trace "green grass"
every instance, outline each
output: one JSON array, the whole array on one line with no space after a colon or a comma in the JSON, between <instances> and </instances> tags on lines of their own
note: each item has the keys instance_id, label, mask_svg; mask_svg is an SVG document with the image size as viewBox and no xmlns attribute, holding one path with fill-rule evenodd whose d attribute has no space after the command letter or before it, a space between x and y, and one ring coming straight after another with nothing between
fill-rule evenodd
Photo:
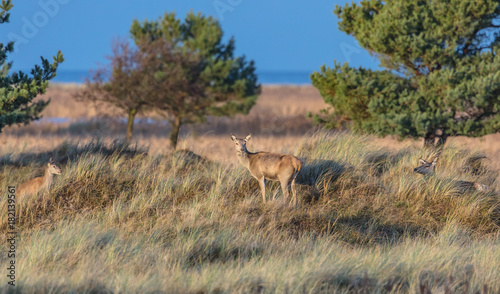
<instances>
[{"instance_id":1,"label":"green grass","mask_svg":"<svg viewBox=\"0 0 500 294\"><path fill-rule=\"evenodd\" d=\"M19 154L11 150L1 158L0 182L3 187L24 181L39 174L41 166L52 156L57 158L63 170L49 191L42 192L26 203L20 203L20 240L18 244L18 292L27 293L53 292L98 293L112 292L265 293L373 292L418 293L424 285L433 291L479 291L486 285L490 289L500 290L500 195L498 191L497 174L484 160L482 165L470 159L479 156L478 152L447 146L442 155L435 175L427 179L412 172L420 157L429 158L433 151L408 148L390 152L370 143L370 138L346 133L333 134L320 132L304 138L294 151L306 163L298 178L298 207L283 203L278 183L268 183L268 199L277 198L263 205L259 195L258 184L242 166L228 166L183 152L149 156L143 148L116 143L110 146L98 141L83 146L70 142L47 154ZM490 186L489 192L459 191L452 180L474 180ZM0 230L6 231L6 211L1 209ZM0 254L0 264L6 264L6 256ZM3 283L0 293L11 289ZM6 207L5 197L1 197L0 206Z\"/></svg>"}]
</instances>

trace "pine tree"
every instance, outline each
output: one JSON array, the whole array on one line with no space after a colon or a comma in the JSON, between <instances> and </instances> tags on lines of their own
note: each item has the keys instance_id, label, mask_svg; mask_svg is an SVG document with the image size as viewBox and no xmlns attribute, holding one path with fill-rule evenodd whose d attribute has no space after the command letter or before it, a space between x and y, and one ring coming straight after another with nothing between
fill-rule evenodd
<instances>
[{"instance_id":1,"label":"pine tree","mask_svg":"<svg viewBox=\"0 0 500 294\"><path fill-rule=\"evenodd\" d=\"M37 65L31 70L31 77L21 71L15 72L10 76L9 73L13 62L7 62L7 54L14 51L14 43L10 42L5 45L0 42L0 133L5 126L24 123L27 124L32 121L40 118L40 112L48 105L49 101L40 100L35 102L32 101L37 95L45 93L49 80L56 76L56 72L58 65L64 61L63 56L59 50L52 63L41 56L41 66ZM9 21L10 14L8 12L13 6L10 0L2 0L0 8L0 24Z\"/></svg>"},{"instance_id":2,"label":"pine tree","mask_svg":"<svg viewBox=\"0 0 500 294\"><path fill-rule=\"evenodd\" d=\"M318 88L325 100L331 107L315 117L317 121L325 123L330 127L347 124L355 130L387 135L415 138L423 137L425 146L445 143L448 137L461 135L476 137L500 131L500 46L500 5L498 1L450 0L425 1L421 0L397 0L391 1L365 0L357 4L347 4L343 7L337 6L334 12L340 18L339 29L356 38L361 45L380 60L380 65L387 69L379 71L351 67L335 63L334 68L323 67L311 75L312 84Z\"/></svg>"},{"instance_id":3,"label":"pine tree","mask_svg":"<svg viewBox=\"0 0 500 294\"><path fill-rule=\"evenodd\" d=\"M234 57L235 42L232 38L226 43L222 42L223 33L219 23L214 18L192 13L187 14L183 22L175 17L175 13L167 13L157 21L134 21L131 30L131 35L139 49L144 53L151 52L150 56L149 67L154 75L150 85L151 89L157 89L148 96L148 104L153 109L166 116L171 121L172 129L170 137L173 148L176 148L180 128L183 124L204 121L208 115L219 116L230 116L240 113L248 113L255 103L260 92L253 61L247 62L244 56Z\"/></svg>"}]
</instances>

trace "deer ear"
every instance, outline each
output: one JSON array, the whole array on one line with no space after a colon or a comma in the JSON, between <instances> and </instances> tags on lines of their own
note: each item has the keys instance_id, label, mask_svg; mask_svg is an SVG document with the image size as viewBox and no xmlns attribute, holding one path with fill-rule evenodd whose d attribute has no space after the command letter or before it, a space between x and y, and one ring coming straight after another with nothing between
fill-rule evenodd
<instances>
[{"instance_id":1,"label":"deer ear","mask_svg":"<svg viewBox=\"0 0 500 294\"><path fill-rule=\"evenodd\" d=\"M53 164L54 162L52 156L49 160L49 164Z\"/></svg>"},{"instance_id":2,"label":"deer ear","mask_svg":"<svg viewBox=\"0 0 500 294\"><path fill-rule=\"evenodd\" d=\"M427 164L427 162L421 158L419 158L419 163L423 164Z\"/></svg>"},{"instance_id":3,"label":"deer ear","mask_svg":"<svg viewBox=\"0 0 500 294\"><path fill-rule=\"evenodd\" d=\"M251 138L251 134L249 134L245 139L245 141L249 141Z\"/></svg>"},{"instance_id":4,"label":"deer ear","mask_svg":"<svg viewBox=\"0 0 500 294\"><path fill-rule=\"evenodd\" d=\"M233 141L237 141L237 139L234 134L231 134L231 138Z\"/></svg>"}]
</instances>

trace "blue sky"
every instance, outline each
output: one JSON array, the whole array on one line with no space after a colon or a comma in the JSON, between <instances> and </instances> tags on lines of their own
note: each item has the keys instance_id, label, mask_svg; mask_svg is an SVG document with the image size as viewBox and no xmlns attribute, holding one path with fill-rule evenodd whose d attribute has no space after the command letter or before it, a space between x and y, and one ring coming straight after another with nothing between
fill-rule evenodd
<instances>
[{"instance_id":1,"label":"blue sky","mask_svg":"<svg viewBox=\"0 0 500 294\"><path fill-rule=\"evenodd\" d=\"M62 51L66 60L60 67L61 70L87 70L106 62L105 56L109 54L112 38L129 36L129 29L133 20L157 19L166 11L174 11L183 18L190 10L218 17L226 37L234 36L236 41L236 54L245 55L256 62L257 69L261 71L311 71L318 70L322 64L333 65L333 61L348 62L353 66L377 68L378 62L363 49L359 47L355 39L338 30L337 25L338 18L332 12L336 4L343 5L349 1L316 0L312 1L292 0L152 0L144 1L116 0L14 0L10 23L1 25L2 33L0 42L6 42L11 39L16 40L16 53L10 55L14 69L30 69L35 64L39 64L40 56L48 58L56 54L58 49Z\"/></svg>"}]
</instances>

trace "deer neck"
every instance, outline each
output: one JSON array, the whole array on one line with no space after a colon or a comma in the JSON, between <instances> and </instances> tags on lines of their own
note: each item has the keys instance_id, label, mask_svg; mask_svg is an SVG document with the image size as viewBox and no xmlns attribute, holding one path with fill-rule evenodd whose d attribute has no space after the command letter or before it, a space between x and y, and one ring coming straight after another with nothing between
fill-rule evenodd
<instances>
[{"instance_id":1,"label":"deer neck","mask_svg":"<svg viewBox=\"0 0 500 294\"><path fill-rule=\"evenodd\" d=\"M237 157L240 163L246 167L247 168L251 167L250 166L250 159L251 155L255 154L256 153L252 153L245 149L244 151L237 151Z\"/></svg>"},{"instance_id":2,"label":"deer neck","mask_svg":"<svg viewBox=\"0 0 500 294\"><path fill-rule=\"evenodd\" d=\"M434 169L432 169L424 176L427 178L431 178L429 177L434 176Z\"/></svg>"},{"instance_id":3,"label":"deer neck","mask_svg":"<svg viewBox=\"0 0 500 294\"><path fill-rule=\"evenodd\" d=\"M50 172L48 166L45 171L45 173L43 177L43 185L47 188L49 188L52 183L54 175Z\"/></svg>"}]
</instances>

